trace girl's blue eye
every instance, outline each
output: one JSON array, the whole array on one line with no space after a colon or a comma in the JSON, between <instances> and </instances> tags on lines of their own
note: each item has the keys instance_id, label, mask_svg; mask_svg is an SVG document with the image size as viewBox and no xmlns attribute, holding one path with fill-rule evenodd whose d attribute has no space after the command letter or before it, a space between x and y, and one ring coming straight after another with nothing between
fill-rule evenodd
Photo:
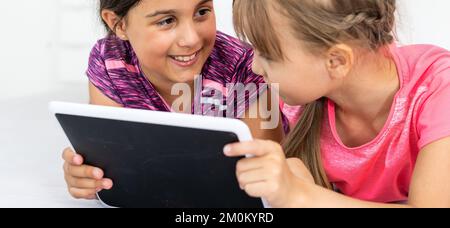
<instances>
[{"instance_id":1,"label":"girl's blue eye","mask_svg":"<svg viewBox=\"0 0 450 228\"><path fill-rule=\"evenodd\" d=\"M163 26L167 26L173 24L175 22L175 18L170 17L172 18L167 18L157 23L157 25L163 27Z\"/></svg>"},{"instance_id":2,"label":"girl's blue eye","mask_svg":"<svg viewBox=\"0 0 450 228\"><path fill-rule=\"evenodd\" d=\"M198 17L200 17L205 16L211 12L211 9L207 8L203 8L203 9L198 10L195 16Z\"/></svg>"}]
</instances>

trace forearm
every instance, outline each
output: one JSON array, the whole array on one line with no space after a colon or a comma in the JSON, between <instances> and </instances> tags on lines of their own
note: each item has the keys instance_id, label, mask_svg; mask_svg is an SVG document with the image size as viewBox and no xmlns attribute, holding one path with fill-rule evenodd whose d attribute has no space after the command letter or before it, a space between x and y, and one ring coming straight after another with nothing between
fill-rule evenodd
<instances>
[{"instance_id":1,"label":"forearm","mask_svg":"<svg viewBox=\"0 0 450 228\"><path fill-rule=\"evenodd\" d=\"M377 203L355 199L335 192L313 184L306 183L302 183L302 181L298 181L295 185L296 190L292 197L293 199L286 207L296 208L300 207L305 208L413 208L409 205L395 204L389 204Z\"/></svg>"}]
</instances>

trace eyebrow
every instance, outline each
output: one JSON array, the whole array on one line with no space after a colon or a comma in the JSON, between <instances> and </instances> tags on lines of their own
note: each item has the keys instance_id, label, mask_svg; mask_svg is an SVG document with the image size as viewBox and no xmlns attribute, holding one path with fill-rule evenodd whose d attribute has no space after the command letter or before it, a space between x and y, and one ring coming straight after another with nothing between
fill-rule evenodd
<instances>
[{"instance_id":1,"label":"eyebrow","mask_svg":"<svg viewBox=\"0 0 450 228\"><path fill-rule=\"evenodd\" d=\"M159 10L161 11L157 11L153 13L147 15L146 17L149 18L154 17L160 15L174 14L177 12L174 10Z\"/></svg>"},{"instance_id":2,"label":"eyebrow","mask_svg":"<svg viewBox=\"0 0 450 228\"><path fill-rule=\"evenodd\" d=\"M212 2L212 0L203 0L196 5L199 6L209 2Z\"/></svg>"},{"instance_id":3,"label":"eyebrow","mask_svg":"<svg viewBox=\"0 0 450 228\"><path fill-rule=\"evenodd\" d=\"M174 10L159 10L147 15L147 16L145 17L150 18L161 15L174 14L177 12ZM199 6L209 2L212 2L212 0L203 0L201 1L196 5Z\"/></svg>"}]
</instances>

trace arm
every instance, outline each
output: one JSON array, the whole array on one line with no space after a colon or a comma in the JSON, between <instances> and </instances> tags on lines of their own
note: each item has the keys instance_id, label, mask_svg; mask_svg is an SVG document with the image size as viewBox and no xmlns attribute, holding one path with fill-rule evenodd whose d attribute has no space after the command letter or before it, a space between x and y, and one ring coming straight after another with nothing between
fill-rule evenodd
<instances>
[{"instance_id":1,"label":"arm","mask_svg":"<svg viewBox=\"0 0 450 228\"><path fill-rule=\"evenodd\" d=\"M416 164L411 186L409 200L406 205L386 204L381 204L358 200L312 185L307 186L304 192L299 194L295 198L301 202L303 197L305 205L309 207L365 207L384 207L388 208L405 207L450 207L450 137L430 144L421 151ZM300 196L301 194L309 195L307 197ZM299 182L298 187L303 186Z\"/></svg>"},{"instance_id":2,"label":"arm","mask_svg":"<svg viewBox=\"0 0 450 228\"><path fill-rule=\"evenodd\" d=\"M103 94L102 92L91 83L89 83L89 96L90 98L89 103L94 105L98 105L116 107L123 107L123 105L117 103Z\"/></svg>"},{"instance_id":3,"label":"arm","mask_svg":"<svg viewBox=\"0 0 450 228\"><path fill-rule=\"evenodd\" d=\"M396 204L384 204L358 200L342 195L316 185L308 179L308 175L304 174L305 178L298 177L303 173L301 172L292 173L292 164L288 164L280 147L273 142L265 141L257 141L231 145L225 149L225 153L229 156L235 156L245 154L251 154L256 156L256 158L244 159L238 164L237 173L239 182L242 188L246 190L249 195L256 197L262 197L268 200L271 205L275 207L339 207L346 208L350 207L365 208L431 207L450 207L450 137L433 143L424 148L421 152L416 165L414 174L410 188L410 194L409 201L406 205ZM301 161L297 160L297 169L303 169L301 166ZM255 171L253 167L263 167Z\"/></svg>"},{"instance_id":4,"label":"arm","mask_svg":"<svg viewBox=\"0 0 450 228\"><path fill-rule=\"evenodd\" d=\"M427 146L421 151L417 161L412 179L409 198L409 204L416 207L450 207L450 137L445 139L435 142Z\"/></svg>"}]
</instances>

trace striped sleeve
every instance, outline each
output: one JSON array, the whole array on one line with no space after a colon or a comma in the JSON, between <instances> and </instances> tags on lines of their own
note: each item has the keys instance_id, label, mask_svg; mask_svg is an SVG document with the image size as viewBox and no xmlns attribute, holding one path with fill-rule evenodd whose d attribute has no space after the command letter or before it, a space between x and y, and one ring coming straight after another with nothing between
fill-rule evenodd
<instances>
[{"instance_id":1,"label":"striped sleeve","mask_svg":"<svg viewBox=\"0 0 450 228\"><path fill-rule=\"evenodd\" d=\"M244 86L246 90L245 100L241 99L237 100L237 110L248 110L251 105L258 101L259 96L263 94L267 91L267 87L261 85L265 84L263 77L252 72L252 68L253 58L253 49L246 49L244 54L237 64L236 73L236 82ZM244 113L240 111L238 113L238 118L243 118Z\"/></svg>"},{"instance_id":2,"label":"striped sleeve","mask_svg":"<svg viewBox=\"0 0 450 228\"><path fill-rule=\"evenodd\" d=\"M113 82L110 77L107 69L105 63L102 53L104 46L100 40L94 47L91 52L89 58L88 69L86 73L88 77L90 82L106 96L114 101L119 104L123 103Z\"/></svg>"}]
</instances>

